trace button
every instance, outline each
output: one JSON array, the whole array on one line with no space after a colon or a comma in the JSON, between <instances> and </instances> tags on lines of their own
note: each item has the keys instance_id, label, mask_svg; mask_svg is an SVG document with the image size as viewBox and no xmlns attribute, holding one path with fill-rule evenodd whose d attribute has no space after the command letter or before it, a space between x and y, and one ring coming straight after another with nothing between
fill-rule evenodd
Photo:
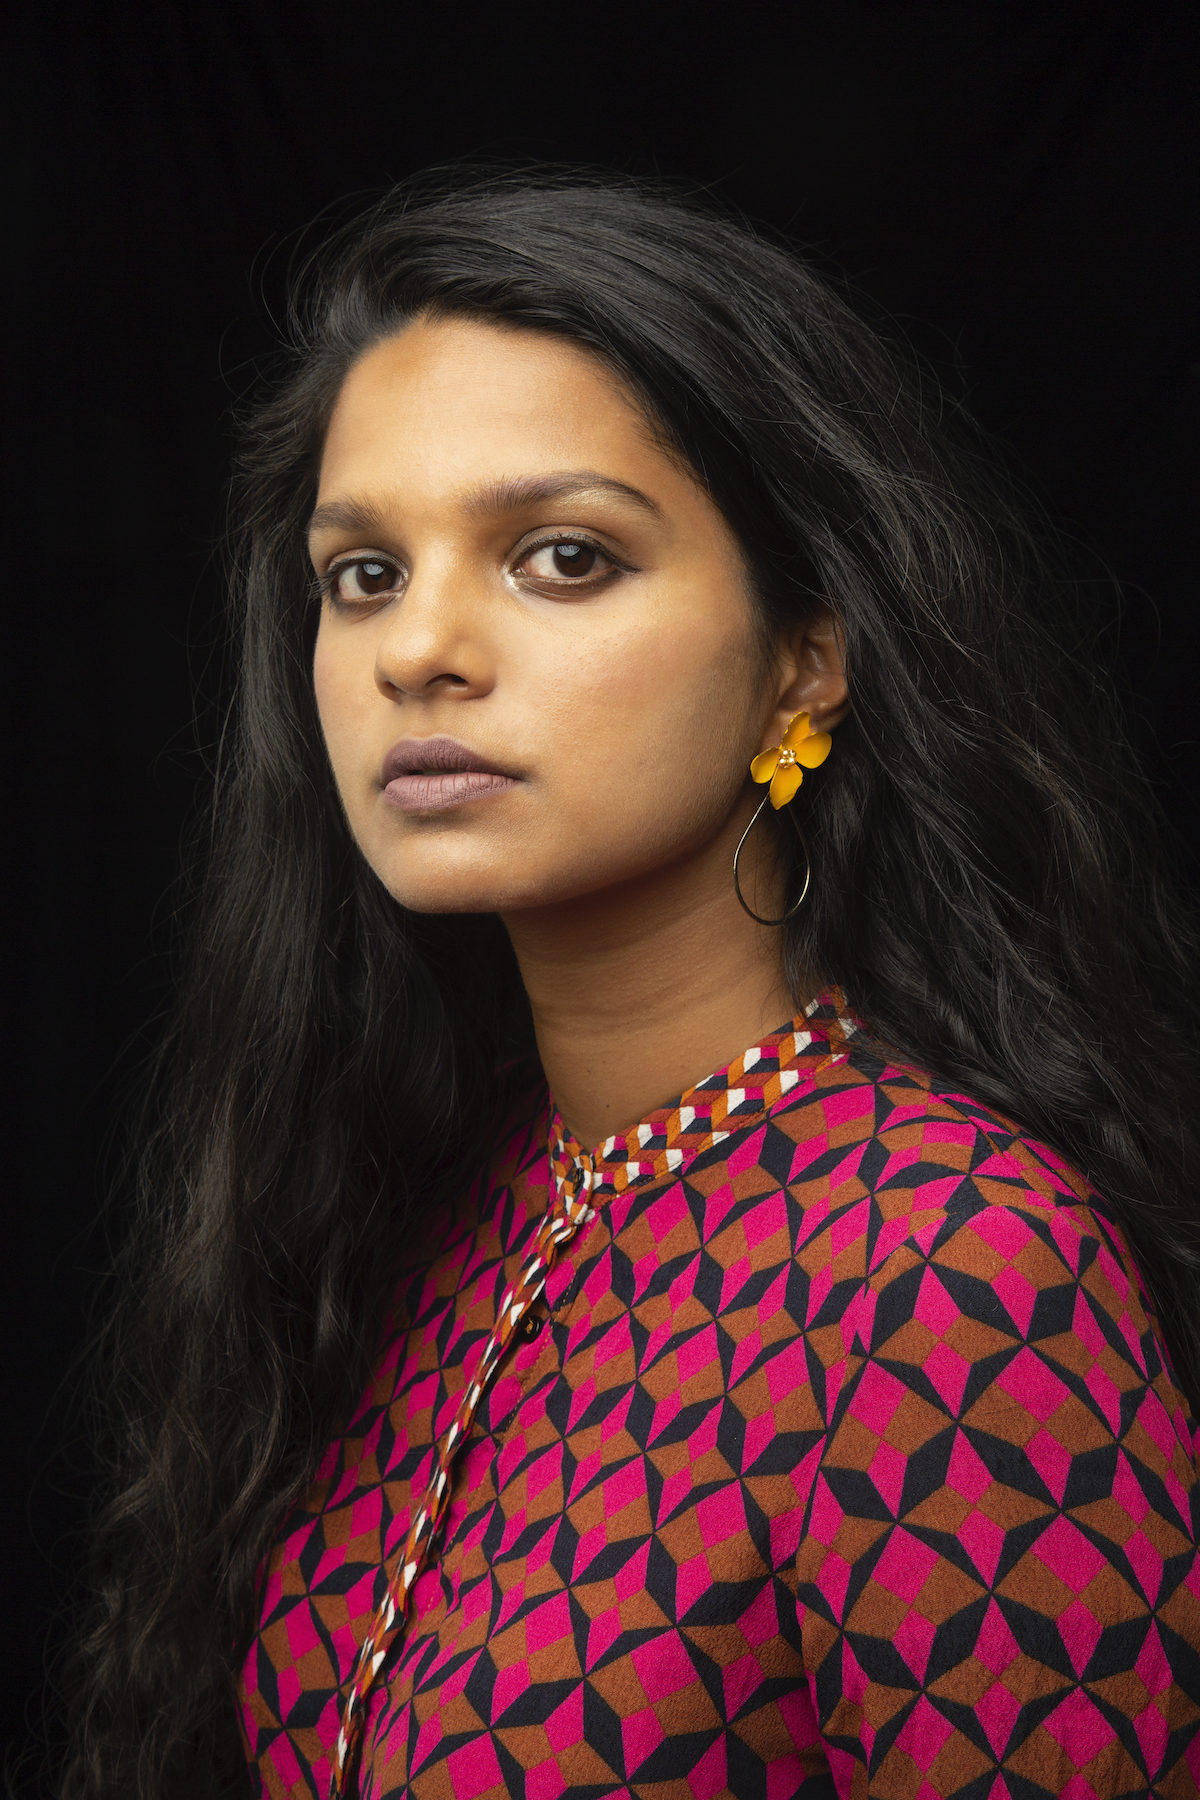
<instances>
[{"instance_id":1,"label":"button","mask_svg":"<svg viewBox=\"0 0 1200 1800\"><path fill-rule=\"evenodd\" d=\"M531 1311L522 1320L520 1328L526 1340L531 1341L539 1336L543 1328L544 1320Z\"/></svg>"}]
</instances>

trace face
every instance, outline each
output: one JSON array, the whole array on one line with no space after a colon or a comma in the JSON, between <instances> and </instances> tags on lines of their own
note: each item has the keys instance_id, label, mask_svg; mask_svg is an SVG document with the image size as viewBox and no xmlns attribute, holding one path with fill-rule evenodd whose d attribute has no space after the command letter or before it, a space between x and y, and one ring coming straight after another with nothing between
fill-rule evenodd
<instances>
[{"instance_id":1,"label":"face","mask_svg":"<svg viewBox=\"0 0 1200 1800\"><path fill-rule=\"evenodd\" d=\"M745 809L748 762L771 738L776 707L737 545L719 510L654 439L644 418L595 358L556 338L473 322L418 322L366 354L346 377L327 435L309 547L324 596L314 662L315 695L335 777L354 837L394 898L413 910L518 912L600 893L703 857Z\"/></svg>"}]
</instances>

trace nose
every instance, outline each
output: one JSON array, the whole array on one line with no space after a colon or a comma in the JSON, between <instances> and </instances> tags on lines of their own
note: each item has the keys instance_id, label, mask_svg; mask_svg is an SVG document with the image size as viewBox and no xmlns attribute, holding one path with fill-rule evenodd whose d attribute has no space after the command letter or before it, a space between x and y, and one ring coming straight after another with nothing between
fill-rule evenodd
<instances>
[{"instance_id":1,"label":"nose","mask_svg":"<svg viewBox=\"0 0 1200 1800\"><path fill-rule=\"evenodd\" d=\"M452 692L466 698L488 692L494 683L494 661L485 624L489 610L476 578L460 559L448 559L414 572L398 604L389 611L386 627L376 647L375 682L387 699L428 698Z\"/></svg>"}]
</instances>

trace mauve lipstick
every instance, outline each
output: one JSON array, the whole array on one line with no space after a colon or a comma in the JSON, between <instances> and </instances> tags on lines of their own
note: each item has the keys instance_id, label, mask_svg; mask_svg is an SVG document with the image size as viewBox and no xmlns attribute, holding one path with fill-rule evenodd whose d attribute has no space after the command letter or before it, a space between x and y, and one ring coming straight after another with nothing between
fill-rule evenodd
<instances>
[{"instance_id":1,"label":"mauve lipstick","mask_svg":"<svg viewBox=\"0 0 1200 1800\"><path fill-rule=\"evenodd\" d=\"M401 811L414 813L445 810L514 788L518 781L498 768L493 762L448 737L402 740L390 749L384 761L381 780L385 802Z\"/></svg>"}]
</instances>

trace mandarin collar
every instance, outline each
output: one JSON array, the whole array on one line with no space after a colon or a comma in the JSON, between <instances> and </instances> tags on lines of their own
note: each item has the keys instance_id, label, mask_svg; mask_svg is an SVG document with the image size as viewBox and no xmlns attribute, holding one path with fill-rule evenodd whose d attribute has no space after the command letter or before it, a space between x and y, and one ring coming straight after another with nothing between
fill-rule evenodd
<instances>
[{"instance_id":1,"label":"mandarin collar","mask_svg":"<svg viewBox=\"0 0 1200 1800\"><path fill-rule=\"evenodd\" d=\"M814 1063L826 1056L845 1054L846 1040L861 1030L837 989L822 994L780 1030L768 1034L728 1065L691 1087L676 1101L650 1113L640 1124L605 1139L594 1151L585 1151L567 1130L560 1113L554 1109L549 1132L549 1154L557 1189L575 1199L601 1199L648 1180L679 1174L694 1158L755 1122L815 1072Z\"/></svg>"}]
</instances>

